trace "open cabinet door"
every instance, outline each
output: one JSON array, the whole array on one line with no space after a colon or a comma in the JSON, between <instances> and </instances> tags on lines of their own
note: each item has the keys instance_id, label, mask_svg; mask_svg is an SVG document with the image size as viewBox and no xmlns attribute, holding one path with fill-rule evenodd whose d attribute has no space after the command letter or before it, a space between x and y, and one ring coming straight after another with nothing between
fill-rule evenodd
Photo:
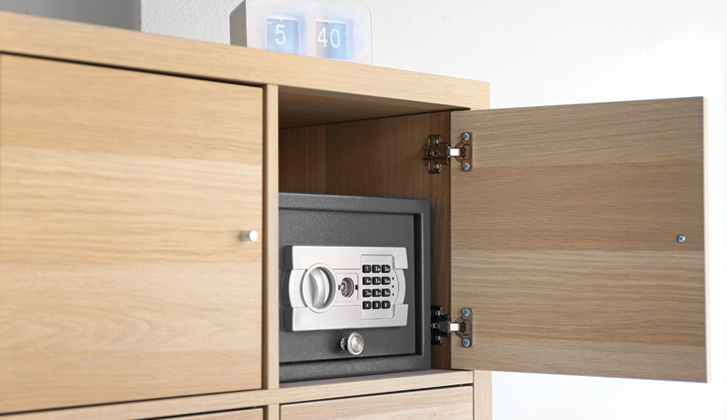
<instances>
[{"instance_id":1,"label":"open cabinet door","mask_svg":"<svg viewBox=\"0 0 727 420\"><path fill-rule=\"evenodd\" d=\"M473 170L466 172L453 160L452 173L452 312L471 307L474 311L474 346L466 349L457 338L452 340L452 368L695 381L708 381L706 336L704 186L704 98L682 99L462 112L452 113L452 139L461 139L464 132L472 133Z\"/></svg>"}]
</instances>

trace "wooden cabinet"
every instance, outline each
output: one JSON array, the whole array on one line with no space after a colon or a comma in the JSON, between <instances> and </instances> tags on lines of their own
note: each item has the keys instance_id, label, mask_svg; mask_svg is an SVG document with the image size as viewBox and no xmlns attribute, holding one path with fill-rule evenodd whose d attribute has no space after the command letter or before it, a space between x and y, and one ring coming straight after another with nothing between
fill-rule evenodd
<instances>
[{"instance_id":1,"label":"wooden cabinet","mask_svg":"<svg viewBox=\"0 0 727 420\"><path fill-rule=\"evenodd\" d=\"M473 418L473 388L469 386L460 387L362 397L284 405L280 408L280 420L363 420L370 419L393 420L443 419L452 420L467 420Z\"/></svg>"},{"instance_id":2,"label":"wooden cabinet","mask_svg":"<svg viewBox=\"0 0 727 420\"><path fill-rule=\"evenodd\" d=\"M0 415L33 420L60 418L116 420L194 416L201 418L358 418L364 408L378 418L489 418L490 370L498 370L697 381L707 381L704 185L704 101L700 98L489 111L489 84L157 36L0 12ZM433 370L280 385L278 381L277 195L279 191L430 199L432 227L432 302L454 318L465 308L474 311L469 348L455 336L433 349ZM422 161L422 148L432 134L454 149L468 143L471 168L466 170L454 159L433 175ZM239 233L254 230L262 234L258 242L243 241Z\"/></svg>"},{"instance_id":3,"label":"wooden cabinet","mask_svg":"<svg viewBox=\"0 0 727 420\"><path fill-rule=\"evenodd\" d=\"M460 340L452 340L443 348L435 346L434 363L436 367L699 381L707 381L703 173L704 102L701 98L480 111L461 111L281 129L281 191L423 198L431 200L433 275L432 303L443 307L456 318L464 307L474 309L474 347L463 347ZM438 174L429 174L418 153L428 136L436 134L453 147L462 141L462 133L469 133L474 167L465 172L455 159ZM366 165L358 164L362 156L376 156ZM681 235L689 239L681 243L676 239Z\"/></svg>"},{"instance_id":4,"label":"wooden cabinet","mask_svg":"<svg viewBox=\"0 0 727 420\"><path fill-rule=\"evenodd\" d=\"M262 361L261 242L241 242L238 236L242 230L262 230L262 89L161 75L14 56L1 55L0 63L0 408L9 412L260 388Z\"/></svg>"}]
</instances>

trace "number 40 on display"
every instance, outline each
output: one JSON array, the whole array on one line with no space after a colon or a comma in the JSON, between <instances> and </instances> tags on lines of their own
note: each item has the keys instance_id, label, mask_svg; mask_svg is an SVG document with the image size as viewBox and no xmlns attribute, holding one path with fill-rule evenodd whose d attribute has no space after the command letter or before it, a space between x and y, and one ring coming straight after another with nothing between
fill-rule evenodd
<instances>
[{"instance_id":1,"label":"number 40 on display","mask_svg":"<svg viewBox=\"0 0 727 420\"><path fill-rule=\"evenodd\" d=\"M316 56L324 58L341 59L345 60L349 57L348 32L348 25L344 23L328 22L317 21L315 26ZM269 50L297 54L308 55L300 49L306 47L301 44L299 34L299 24L298 20L267 18L267 49Z\"/></svg>"}]
</instances>

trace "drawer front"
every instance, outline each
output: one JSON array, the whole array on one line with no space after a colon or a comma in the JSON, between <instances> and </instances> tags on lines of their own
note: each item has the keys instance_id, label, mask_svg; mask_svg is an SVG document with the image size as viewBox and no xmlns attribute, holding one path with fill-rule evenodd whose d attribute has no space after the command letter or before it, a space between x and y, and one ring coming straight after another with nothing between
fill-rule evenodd
<instances>
[{"instance_id":1,"label":"drawer front","mask_svg":"<svg viewBox=\"0 0 727 420\"><path fill-rule=\"evenodd\" d=\"M261 381L262 243L239 241L239 231L262 228L262 89L130 71L3 55L0 59L0 367L0 413L260 388Z\"/></svg>"},{"instance_id":2,"label":"drawer front","mask_svg":"<svg viewBox=\"0 0 727 420\"><path fill-rule=\"evenodd\" d=\"M263 409L250 409L248 410L243 410L219 413L195 415L191 416L171 417L176 420L263 420Z\"/></svg>"},{"instance_id":3,"label":"drawer front","mask_svg":"<svg viewBox=\"0 0 727 420\"><path fill-rule=\"evenodd\" d=\"M335 419L358 420L415 420L424 419L469 420L473 419L473 389L470 385L461 387L449 388L354 398L285 405L281 406L281 413L280 420L331 420Z\"/></svg>"}]
</instances>

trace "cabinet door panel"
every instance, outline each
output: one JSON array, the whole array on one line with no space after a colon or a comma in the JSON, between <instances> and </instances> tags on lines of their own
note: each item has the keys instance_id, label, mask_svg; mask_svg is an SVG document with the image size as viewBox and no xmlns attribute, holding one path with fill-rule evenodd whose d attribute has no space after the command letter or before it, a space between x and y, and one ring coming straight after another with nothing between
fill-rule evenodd
<instances>
[{"instance_id":1,"label":"cabinet door panel","mask_svg":"<svg viewBox=\"0 0 727 420\"><path fill-rule=\"evenodd\" d=\"M281 406L281 420L332 420L336 419L355 420L415 420L424 419L471 420L473 416L473 390L471 386L449 388L354 398L285 405Z\"/></svg>"},{"instance_id":2,"label":"cabinet door panel","mask_svg":"<svg viewBox=\"0 0 727 420\"><path fill-rule=\"evenodd\" d=\"M452 138L460 138L463 132L474 132L474 171L464 173L457 164L452 169L452 311L475 308L474 348L465 348L452 339L452 368L701 381L707 380L706 339L703 137L703 98L684 99L498 110L453 113ZM676 240L680 234L687 238L682 244Z\"/></svg>"},{"instance_id":3,"label":"cabinet door panel","mask_svg":"<svg viewBox=\"0 0 727 420\"><path fill-rule=\"evenodd\" d=\"M137 72L2 55L0 59L0 371L0 411L9 412L260 388L261 379L261 244L238 240L240 230L262 228L262 89Z\"/></svg>"}]
</instances>

